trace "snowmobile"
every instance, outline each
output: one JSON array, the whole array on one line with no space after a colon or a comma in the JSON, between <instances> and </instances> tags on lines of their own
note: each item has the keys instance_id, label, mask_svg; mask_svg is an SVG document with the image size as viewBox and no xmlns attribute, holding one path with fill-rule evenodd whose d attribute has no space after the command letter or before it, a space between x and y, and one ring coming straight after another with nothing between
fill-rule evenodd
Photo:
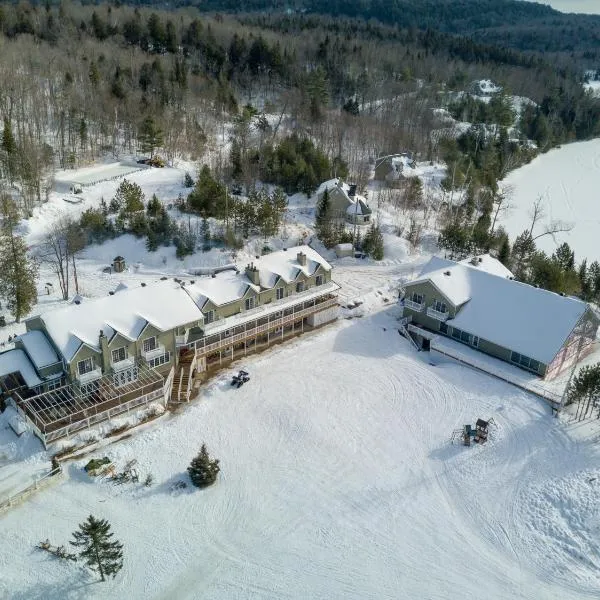
<instances>
[{"instance_id":1,"label":"snowmobile","mask_svg":"<svg viewBox=\"0 0 600 600\"><path fill-rule=\"evenodd\" d=\"M232 377L231 385L240 388L243 384L248 382L250 379L249 373L244 370L240 370L238 374Z\"/></svg>"}]
</instances>

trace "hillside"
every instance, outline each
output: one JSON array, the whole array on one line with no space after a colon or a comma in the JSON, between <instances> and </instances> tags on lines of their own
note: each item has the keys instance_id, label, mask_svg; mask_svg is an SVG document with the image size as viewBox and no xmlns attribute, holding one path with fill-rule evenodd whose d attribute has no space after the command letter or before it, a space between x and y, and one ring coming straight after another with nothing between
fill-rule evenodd
<instances>
[{"instance_id":1,"label":"hillside","mask_svg":"<svg viewBox=\"0 0 600 600\"><path fill-rule=\"evenodd\" d=\"M522 50L541 52L573 53L585 60L597 60L599 56L600 16L563 14L545 5L517 0L369 0L335 0L326 2L322 0L302 0L295 2L260 0L249 0L242 2L235 0L192 0L179 5L195 5L203 10L232 12L285 10L293 6L296 11L373 20L403 28L432 29L453 34L468 35L478 42L496 44Z\"/></svg>"}]
</instances>

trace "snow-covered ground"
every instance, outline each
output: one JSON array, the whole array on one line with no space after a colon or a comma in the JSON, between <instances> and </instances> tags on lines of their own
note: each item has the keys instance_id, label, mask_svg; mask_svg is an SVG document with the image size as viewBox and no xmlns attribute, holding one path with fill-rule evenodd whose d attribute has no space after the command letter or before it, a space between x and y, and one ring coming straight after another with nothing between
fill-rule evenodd
<instances>
[{"instance_id":1,"label":"snow-covered ground","mask_svg":"<svg viewBox=\"0 0 600 600\"><path fill-rule=\"evenodd\" d=\"M524 230L529 228L531 221L530 213L533 204L538 197L542 197L546 217L535 228L534 235L543 231L544 225L553 220L558 220L574 225L572 231L544 237L538 241L538 246L550 254L561 243L566 241L575 252L578 262L586 257L589 261L600 260L600 248L597 237L600 233L600 211L598 207L598 179L600 175L600 139L564 145L539 156L530 163L512 172L501 184L505 188L512 188L512 197L510 202L513 207L506 215L502 222L513 240Z\"/></svg>"},{"instance_id":2,"label":"snow-covered ground","mask_svg":"<svg viewBox=\"0 0 600 600\"><path fill-rule=\"evenodd\" d=\"M0 516L0 599L141 598L401 598L462 599L466 590L484 590L488 598L573 599L595 597L600 581L600 508L595 500L600 490L599 447L591 442L598 431L552 418L548 407L539 399L491 377L449 362L428 363L428 353L417 354L397 332L396 293L401 281L414 277L431 254L410 248L406 240L395 235L392 208L378 207L375 193L370 200L384 232L386 258L381 263L326 254L334 266L333 278L341 285L342 319L336 324L244 361L253 379L239 390L229 386L230 370L203 387L193 403L80 460L65 464L65 479ZM88 249L78 268L82 287L89 296L104 295L122 280L132 284L232 260L229 252L196 253L185 262L178 261L170 248L148 254L142 242L128 236ZM42 539L63 545L89 513L108 519L125 548L125 568L116 578L102 585L80 565L66 564L33 547ZM7 427L6 414L0 417L0 498L10 495L50 468L49 457L29 432L18 438ZM109 455L119 469L135 457L142 480L151 472L156 482L149 489L139 484L114 485L89 479L81 469L91 456ZM223 466L218 483L208 490L176 489L177 482L188 481L185 469L204 440ZM274 248L311 239L315 203L295 195L281 237L268 242ZM167 201L182 191L183 169L153 169L131 175L146 192ZM448 443L453 430L482 417L496 422L487 445L466 448ZM82 210L54 196L27 224L30 244L36 244L58 210ZM118 181L85 188L86 207L114 194ZM103 275L102 268L118 253L126 257L130 267L124 274ZM251 240L238 255L240 261L258 251L262 240ZM61 303L56 294L41 297L36 312ZM9 324L3 335L23 329L23 325Z\"/></svg>"},{"instance_id":3,"label":"snow-covered ground","mask_svg":"<svg viewBox=\"0 0 600 600\"><path fill-rule=\"evenodd\" d=\"M595 499L600 489L597 446L578 442L541 401L489 377L446 362L431 367L396 332L393 307L336 325L246 361L253 380L239 390L230 387L227 373L202 390L199 399L176 415L104 451L120 467L135 457L143 479L150 471L156 480L153 487L93 481L81 470L88 458L67 464L65 482L45 490L3 516L0 559L0 596L13 599L52 598L418 598L460 599L467 590L485 589L486 598L594 598L600 581L599 540L600 509ZM33 547L43 538L62 545L89 513L109 519L117 538L125 544L125 568L114 580L101 584L78 565L66 564ZM204 440L222 465L218 484L206 490L174 489L175 482L187 480L185 468ZM449 444L451 431L479 417L495 419L488 445L469 448Z\"/></svg>"}]
</instances>

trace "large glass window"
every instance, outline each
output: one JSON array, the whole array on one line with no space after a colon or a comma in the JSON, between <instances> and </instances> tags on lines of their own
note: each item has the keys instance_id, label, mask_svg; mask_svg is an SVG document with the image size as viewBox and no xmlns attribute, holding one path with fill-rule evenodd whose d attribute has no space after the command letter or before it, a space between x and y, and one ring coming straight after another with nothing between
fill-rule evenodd
<instances>
[{"instance_id":1,"label":"large glass window","mask_svg":"<svg viewBox=\"0 0 600 600\"><path fill-rule=\"evenodd\" d=\"M155 336L148 338L143 341L143 351L145 352L149 352L156 349L157 347L157 341Z\"/></svg>"},{"instance_id":2,"label":"large glass window","mask_svg":"<svg viewBox=\"0 0 600 600\"><path fill-rule=\"evenodd\" d=\"M77 365L79 375L83 375L92 371L93 369L93 362L92 358L86 358L86 359L79 361Z\"/></svg>"},{"instance_id":3,"label":"large glass window","mask_svg":"<svg viewBox=\"0 0 600 600\"><path fill-rule=\"evenodd\" d=\"M512 362L526 369L534 372L539 374L540 363L539 361L518 353L512 350L511 355L511 362Z\"/></svg>"},{"instance_id":4,"label":"large glass window","mask_svg":"<svg viewBox=\"0 0 600 600\"><path fill-rule=\"evenodd\" d=\"M283 299L284 297L284 291L285 291L283 287L280 287L276 289L276 299L279 300Z\"/></svg>"},{"instance_id":5,"label":"large glass window","mask_svg":"<svg viewBox=\"0 0 600 600\"><path fill-rule=\"evenodd\" d=\"M448 326L446 322L444 321L440 321L439 326L439 328L440 332L446 335L448 334Z\"/></svg>"},{"instance_id":6,"label":"large glass window","mask_svg":"<svg viewBox=\"0 0 600 600\"><path fill-rule=\"evenodd\" d=\"M416 303L421 304L423 303L423 296L424 295L413 292L410 298L410 300Z\"/></svg>"},{"instance_id":7,"label":"large glass window","mask_svg":"<svg viewBox=\"0 0 600 600\"><path fill-rule=\"evenodd\" d=\"M323 275L317 275L316 278L316 286L321 286L323 283Z\"/></svg>"},{"instance_id":8,"label":"large glass window","mask_svg":"<svg viewBox=\"0 0 600 600\"><path fill-rule=\"evenodd\" d=\"M204 320L206 324L212 323L214 320L214 312L215 311L211 310L204 313Z\"/></svg>"},{"instance_id":9,"label":"large glass window","mask_svg":"<svg viewBox=\"0 0 600 600\"><path fill-rule=\"evenodd\" d=\"M443 302L439 300L435 300L433 304L433 308L437 311L442 313L446 313L447 311L447 305Z\"/></svg>"},{"instance_id":10,"label":"large glass window","mask_svg":"<svg viewBox=\"0 0 600 600\"><path fill-rule=\"evenodd\" d=\"M299 293L304 291L305 290L305 286L304 282L298 282L296 285L296 292Z\"/></svg>"},{"instance_id":11,"label":"large glass window","mask_svg":"<svg viewBox=\"0 0 600 600\"><path fill-rule=\"evenodd\" d=\"M248 310L253 309L255 305L255 299L254 297L250 297L245 300L245 309Z\"/></svg>"},{"instance_id":12,"label":"large glass window","mask_svg":"<svg viewBox=\"0 0 600 600\"><path fill-rule=\"evenodd\" d=\"M125 347L121 347L112 351L112 362L115 363L125 360L126 356L126 349Z\"/></svg>"}]
</instances>

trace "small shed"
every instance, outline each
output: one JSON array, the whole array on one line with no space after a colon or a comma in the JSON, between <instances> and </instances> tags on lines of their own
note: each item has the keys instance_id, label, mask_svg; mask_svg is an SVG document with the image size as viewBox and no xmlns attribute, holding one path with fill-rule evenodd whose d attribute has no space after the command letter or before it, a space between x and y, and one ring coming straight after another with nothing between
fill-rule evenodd
<instances>
[{"instance_id":1,"label":"small shed","mask_svg":"<svg viewBox=\"0 0 600 600\"><path fill-rule=\"evenodd\" d=\"M341 258L354 255L354 251L353 244L349 243L341 243L336 245L335 245L334 249L337 257Z\"/></svg>"},{"instance_id":2,"label":"small shed","mask_svg":"<svg viewBox=\"0 0 600 600\"><path fill-rule=\"evenodd\" d=\"M124 271L126 267L126 263L124 257L120 256L118 256L113 259L112 267L115 272L120 273Z\"/></svg>"}]
</instances>

